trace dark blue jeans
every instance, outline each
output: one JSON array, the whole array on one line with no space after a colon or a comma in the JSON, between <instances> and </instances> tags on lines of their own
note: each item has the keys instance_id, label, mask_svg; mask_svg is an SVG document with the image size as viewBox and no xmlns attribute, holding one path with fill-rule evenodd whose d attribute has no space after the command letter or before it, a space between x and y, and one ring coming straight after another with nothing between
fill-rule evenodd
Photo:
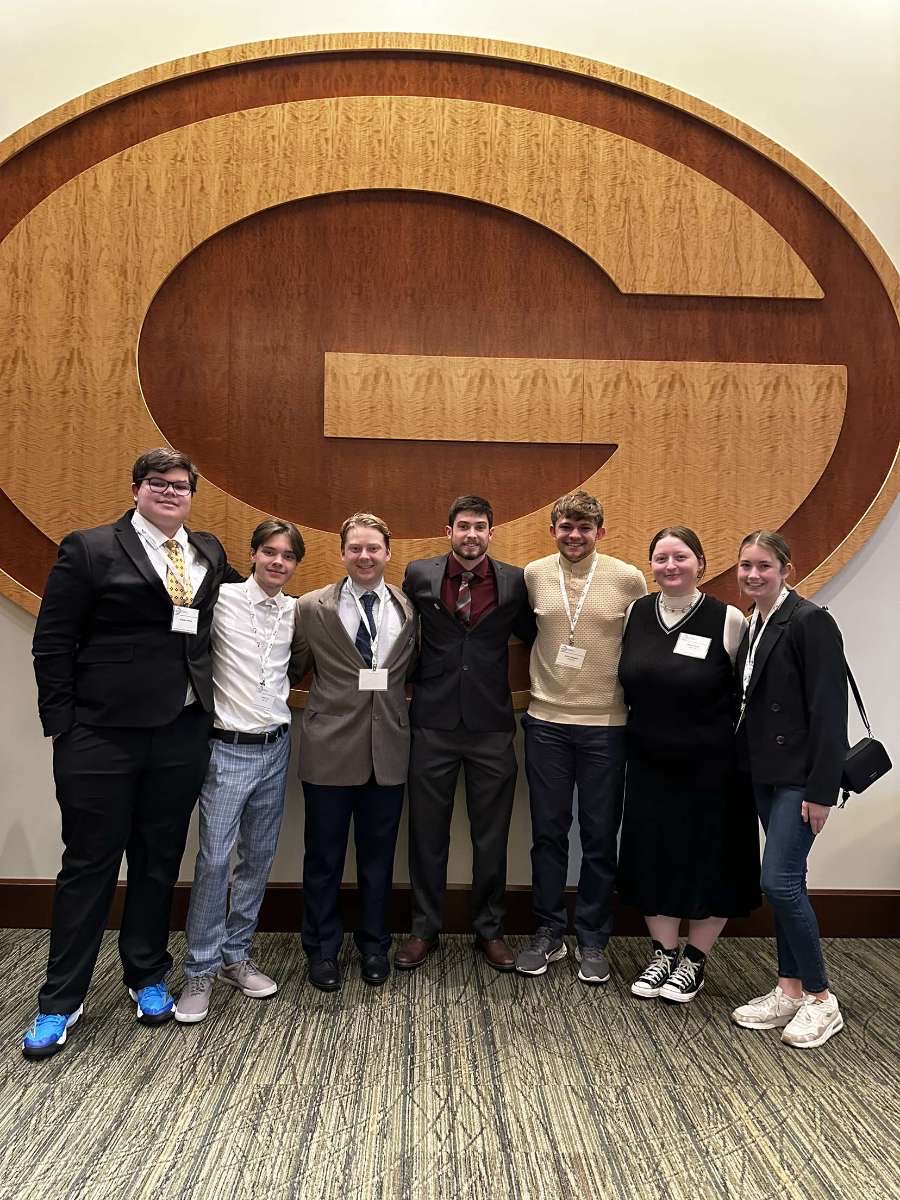
<instances>
[{"instance_id":1,"label":"dark blue jeans","mask_svg":"<svg viewBox=\"0 0 900 1200\"><path fill-rule=\"evenodd\" d=\"M807 858L815 838L810 826L802 820L801 807L805 792L804 788L796 786L779 786L753 783L756 805L766 837L761 874L761 887L774 911L779 975L784 978L799 979L805 991L812 993L824 992L828 984L816 916L807 895L806 882Z\"/></svg>"},{"instance_id":2,"label":"dark blue jeans","mask_svg":"<svg viewBox=\"0 0 900 1200\"><path fill-rule=\"evenodd\" d=\"M575 912L575 929L580 945L605 947L613 931L612 898L617 866L617 837L622 815L625 756L625 732L623 727L565 725L537 719L526 714L523 718L526 773L529 786L533 844L531 852L534 917L537 926L548 926L560 935L566 928L565 890L568 862L568 838L573 816L574 788L578 787L578 811L582 858Z\"/></svg>"}]
</instances>

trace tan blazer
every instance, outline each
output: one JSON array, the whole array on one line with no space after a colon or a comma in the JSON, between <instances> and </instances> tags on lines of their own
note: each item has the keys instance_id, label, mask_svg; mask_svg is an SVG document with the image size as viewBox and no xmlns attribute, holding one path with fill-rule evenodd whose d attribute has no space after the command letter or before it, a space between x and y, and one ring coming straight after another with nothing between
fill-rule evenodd
<instances>
[{"instance_id":1,"label":"tan blazer","mask_svg":"<svg viewBox=\"0 0 900 1200\"><path fill-rule=\"evenodd\" d=\"M411 603L401 591L388 583L387 588L405 617L384 667L388 669L388 690L380 692L358 691L359 671L364 664L339 615L338 602L344 580L302 596L297 603L291 672L314 670L314 678L301 724L299 773L302 780L320 785L351 786L367 783L373 772L377 783L392 786L406 781L410 741L408 708L404 685L413 668L416 651L416 617Z\"/></svg>"}]
</instances>

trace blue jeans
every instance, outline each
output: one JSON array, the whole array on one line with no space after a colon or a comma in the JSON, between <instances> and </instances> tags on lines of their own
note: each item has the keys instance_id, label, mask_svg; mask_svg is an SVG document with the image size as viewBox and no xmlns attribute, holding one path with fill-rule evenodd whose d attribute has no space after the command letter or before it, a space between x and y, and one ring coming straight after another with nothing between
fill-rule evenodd
<instances>
[{"instance_id":1,"label":"blue jeans","mask_svg":"<svg viewBox=\"0 0 900 1200\"><path fill-rule=\"evenodd\" d=\"M525 758L532 822L532 880L535 923L562 935L568 925L565 904L569 832L573 817L574 788L578 787L578 811L582 858L575 910L575 930L580 945L606 947L613 928L612 899L617 863L617 837L622 815L625 762L625 727L568 725L536 719L526 714L522 719L525 738Z\"/></svg>"},{"instance_id":2,"label":"blue jeans","mask_svg":"<svg viewBox=\"0 0 900 1200\"><path fill-rule=\"evenodd\" d=\"M801 807L806 789L798 786L780 786L754 783L754 794L761 823L766 835L761 874L761 887L774 911L779 973L781 977L800 980L805 991L815 993L827 990L828 984L816 916L807 895L806 882L806 862L815 837L810 826L802 820Z\"/></svg>"}]
</instances>

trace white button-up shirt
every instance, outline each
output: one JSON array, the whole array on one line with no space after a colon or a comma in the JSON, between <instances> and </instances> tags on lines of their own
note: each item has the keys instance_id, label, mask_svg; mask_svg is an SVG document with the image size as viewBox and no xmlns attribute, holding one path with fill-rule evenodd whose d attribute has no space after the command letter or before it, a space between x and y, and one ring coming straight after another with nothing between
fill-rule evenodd
<instances>
[{"instance_id":1,"label":"white button-up shirt","mask_svg":"<svg viewBox=\"0 0 900 1200\"><path fill-rule=\"evenodd\" d=\"M243 733L262 733L290 723L291 715L287 701L290 689L288 672L294 628L296 600L280 592L274 597L269 597L251 576L246 582L221 585L213 616L211 636L215 716L214 723L217 728ZM274 631L275 636L265 666L262 659ZM265 690L259 689L264 677Z\"/></svg>"},{"instance_id":2,"label":"white button-up shirt","mask_svg":"<svg viewBox=\"0 0 900 1200\"><path fill-rule=\"evenodd\" d=\"M369 588L359 587L348 577L345 581L339 597L339 615L351 641L355 643L361 620L360 608L354 597L361 597L367 591L374 591L378 600L373 607L373 621L378 634L377 665L382 668L387 661L402 627L404 616L399 607L392 597L383 579L377 587ZM387 603L387 612L382 623L382 606Z\"/></svg>"}]
</instances>

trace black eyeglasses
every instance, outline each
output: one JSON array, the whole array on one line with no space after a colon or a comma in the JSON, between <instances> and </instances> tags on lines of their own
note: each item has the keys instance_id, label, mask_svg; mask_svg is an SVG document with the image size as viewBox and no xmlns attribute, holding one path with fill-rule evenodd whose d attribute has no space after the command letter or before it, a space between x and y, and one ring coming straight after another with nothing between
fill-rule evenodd
<instances>
[{"instance_id":1,"label":"black eyeglasses","mask_svg":"<svg viewBox=\"0 0 900 1200\"><path fill-rule=\"evenodd\" d=\"M185 496L191 493L191 485L189 481L172 481L157 477L151 477L143 480L148 486L151 491L157 494L164 494L167 490L171 489L174 494L181 496Z\"/></svg>"}]
</instances>

